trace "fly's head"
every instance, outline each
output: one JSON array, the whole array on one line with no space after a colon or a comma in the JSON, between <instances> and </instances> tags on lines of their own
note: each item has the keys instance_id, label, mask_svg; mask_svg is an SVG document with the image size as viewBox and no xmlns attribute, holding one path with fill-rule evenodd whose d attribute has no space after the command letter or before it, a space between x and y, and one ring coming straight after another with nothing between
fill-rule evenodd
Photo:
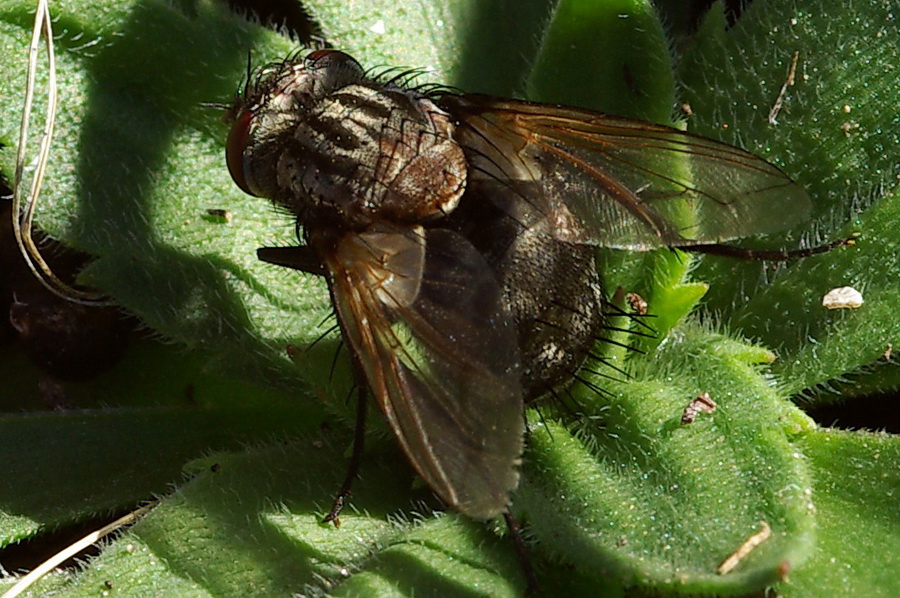
<instances>
[{"instance_id":1,"label":"fly's head","mask_svg":"<svg viewBox=\"0 0 900 598\"><path fill-rule=\"evenodd\" d=\"M355 59L337 50L317 50L302 58L293 58L264 68L239 97L231 113L233 120L226 147L227 163L234 181L248 194L269 198L293 213L304 226L362 230L377 222L420 223L452 212L465 189L466 161L462 150L453 138L454 127L449 116L424 95L369 77Z\"/></svg>"}]
</instances>

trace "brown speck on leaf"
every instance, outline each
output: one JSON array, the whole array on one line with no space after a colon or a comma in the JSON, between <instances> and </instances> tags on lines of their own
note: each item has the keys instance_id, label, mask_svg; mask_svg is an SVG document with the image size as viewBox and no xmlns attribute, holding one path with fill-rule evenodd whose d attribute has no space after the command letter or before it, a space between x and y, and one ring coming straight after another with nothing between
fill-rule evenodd
<instances>
[{"instance_id":1,"label":"brown speck on leaf","mask_svg":"<svg viewBox=\"0 0 900 598\"><path fill-rule=\"evenodd\" d=\"M232 222L233 218L232 214L229 210L218 208L207 209L207 215L219 221L227 224Z\"/></svg>"},{"instance_id":2,"label":"brown speck on leaf","mask_svg":"<svg viewBox=\"0 0 900 598\"><path fill-rule=\"evenodd\" d=\"M839 127L843 132L847 138L851 137L851 133L855 131L859 130L860 126L858 123L849 122L845 122Z\"/></svg>"},{"instance_id":3,"label":"brown speck on leaf","mask_svg":"<svg viewBox=\"0 0 900 598\"><path fill-rule=\"evenodd\" d=\"M685 408L681 418L681 425L687 425L693 423L699 413L711 413L716 410L717 404L711 398L707 392L703 392L693 399Z\"/></svg>"},{"instance_id":4,"label":"brown speck on leaf","mask_svg":"<svg viewBox=\"0 0 900 598\"><path fill-rule=\"evenodd\" d=\"M645 315L648 313L648 302L636 293L627 293L625 298L633 311L638 314Z\"/></svg>"}]
</instances>

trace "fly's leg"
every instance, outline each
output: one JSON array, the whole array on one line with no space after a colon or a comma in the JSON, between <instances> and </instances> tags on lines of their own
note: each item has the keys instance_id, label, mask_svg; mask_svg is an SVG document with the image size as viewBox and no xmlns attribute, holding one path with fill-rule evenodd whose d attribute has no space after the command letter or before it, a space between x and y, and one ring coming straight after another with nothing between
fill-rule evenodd
<instances>
[{"instance_id":1,"label":"fly's leg","mask_svg":"<svg viewBox=\"0 0 900 598\"><path fill-rule=\"evenodd\" d=\"M343 482L335 498L331 509L327 515L323 518L322 523L333 522L336 527L340 526L339 516L351 492L351 487L357 476L360 468L362 454L364 449L364 438L366 411L367 407L366 386L362 384L357 384L357 413L353 446L350 462Z\"/></svg>"},{"instance_id":2,"label":"fly's leg","mask_svg":"<svg viewBox=\"0 0 900 598\"><path fill-rule=\"evenodd\" d=\"M535 572L529 556L529 550L521 533L521 529L519 523L507 509L503 515L515 546L518 558L526 580L526 590L525 595L530 596L535 595L539 588Z\"/></svg>"},{"instance_id":3,"label":"fly's leg","mask_svg":"<svg viewBox=\"0 0 900 598\"><path fill-rule=\"evenodd\" d=\"M307 246L294 246L290 247L263 247L257 249L257 258L262 261L276 265L298 270L320 276L325 276L326 272L325 267L315 255L311 248Z\"/></svg>"},{"instance_id":4,"label":"fly's leg","mask_svg":"<svg viewBox=\"0 0 900 598\"><path fill-rule=\"evenodd\" d=\"M770 261L782 261L806 257L827 252L838 247L848 245L854 245L858 234L848 237L817 246L804 249L788 250L763 250L747 249L724 244L703 244L688 246L679 246L673 247L684 251L729 257L747 260Z\"/></svg>"},{"instance_id":5,"label":"fly's leg","mask_svg":"<svg viewBox=\"0 0 900 598\"><path fill-rule=\"evenodd\" d=\"M364 445L364 434L367 403L366 398L366 385L364 379L361 375L357 375L357 413L353 446L351 458L345 478L335 498L328 514L323 518L322 523L332 522L336 527L340 526L339 516L351 492L351 487L359 472ZM322 276L326 275L326 269L309 246L295 246L293 247L264 247L257 250L258 259L273 264ZM361 372L360 367L355 367L354 371Z\"/></svg>"}]
</instances>

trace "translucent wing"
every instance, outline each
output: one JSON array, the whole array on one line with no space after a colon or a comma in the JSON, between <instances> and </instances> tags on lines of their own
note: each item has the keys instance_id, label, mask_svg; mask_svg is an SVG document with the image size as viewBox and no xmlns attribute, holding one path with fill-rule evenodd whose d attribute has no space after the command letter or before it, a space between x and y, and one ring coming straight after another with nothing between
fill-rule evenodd
<instances>
[{"instance_id":1,"label":"translucent wing","mask_svg":"<svg viewBox=\"0 0 900 598\"><path fill-rule=\"evenodd\" d=\"M524 415L515 326L501 303L501 290L489 266L464 237L447 230L412 229L385 229L343 236L332 251L323 253L341 326L356 361L411 462L434 491L451 506L477 519L499 515L509 502L509 492L517 486L519 460L523 447Z\"/></svg>"},{"instance_id":2,"label":"translucent wing","mask_svg":"<svg viewBox=\"0 0 900 598\"><path fill-rule=\"evenodd\" d=\"M747 151L665 126L610 116L585 110L472 95L458 96L443 96L439 104L458 119L456 136L465 149L470 165L469 185L478 185L504 209L526 221L545 216L552 218L556 238L565 241L639 250L670 246L717 243L736 238L783 229L801 221L810 209L807 194L776 167Z\"/></svg>"}]
</instances>

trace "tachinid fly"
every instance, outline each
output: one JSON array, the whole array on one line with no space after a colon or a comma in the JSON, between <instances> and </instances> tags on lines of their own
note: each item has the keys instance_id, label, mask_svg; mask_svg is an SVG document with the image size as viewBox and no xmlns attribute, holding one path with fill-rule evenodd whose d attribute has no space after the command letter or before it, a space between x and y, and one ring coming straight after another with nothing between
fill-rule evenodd
<instances>
[{"instance_id":1,"label":"tachinid fly","mask_svg":"<svg viewBox=\"0 0 900 598\"><path fill-rule=\"evenodd\" d=\"M664 126L574 108L408 87L367 74L355 59L339 51L321 50L265 67L236 100L227 148L227 164L236 183L247 193L268 198L293 213L302 229L302 247L260 249L263 260L325 276L358 380L371 390L411 463L448 506L481 520L504 513L517 483L523 443L525 403L567 384L584 360L600 328L603 296L594 262L594 246L643 250L665 247L709 247L734 238L786 228L802 219L810 205L805 193L774 166L743 150Z\"/></svg>"}]
</instances>

